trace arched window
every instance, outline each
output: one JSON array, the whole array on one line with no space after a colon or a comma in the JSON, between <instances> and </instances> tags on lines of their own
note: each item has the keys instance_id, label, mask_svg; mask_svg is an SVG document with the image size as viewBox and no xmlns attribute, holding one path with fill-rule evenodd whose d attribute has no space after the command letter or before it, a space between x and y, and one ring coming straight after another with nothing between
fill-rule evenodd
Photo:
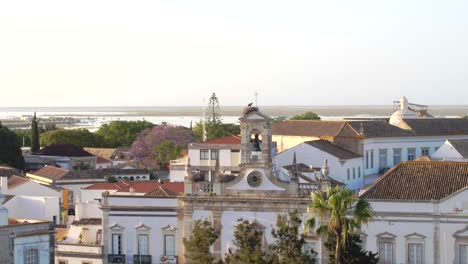
<instances>
[{"instance_id":1,"label":"arched window","mask_svg":"<svg viewBox=\"0 0 468 264\"><path fill-rule=\"evenodd\" d=\"M140 177L138 176L136 176L136 180L140 180Z\"/></svg>"},{"instance_id":2,"label":"arched window","mask_svg":"<svg viewBox=\"0 0 468 264\"><path fill-rule=\"evenodd\" d=\"M132 175L130 178L130 181L134 181L135 179Z\"/></svg>"}]
</instances>

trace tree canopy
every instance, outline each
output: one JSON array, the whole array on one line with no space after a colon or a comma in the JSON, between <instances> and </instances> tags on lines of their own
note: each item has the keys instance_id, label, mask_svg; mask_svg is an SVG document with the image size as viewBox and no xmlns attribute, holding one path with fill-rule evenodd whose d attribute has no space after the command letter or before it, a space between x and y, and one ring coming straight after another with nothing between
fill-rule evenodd
<instances>
[{"instance_id":1,"label":"tree canopy","mask_svg":"<svg viewBox=\"0 0 468 264\"><path fill-rule=\"evenodd\" d=\"M151 128L155 125L153 123L146 121L112 121L108 124L103 124L96 132L96 134L104 138L105 143L106 147L112 147L110 148L121 147L128 147L132 145L135 140L136 136L142 131Z\"/></svg>"},{"instance_id":2,"label":"tree canopy","mask_svg":"<svg viewBox=\"0 0 468 264\"><path fill-rule=\"evenodd\" d=\"M40 139L41 145L45 146L53 144L73 144L82 147L104 147L105 143L104 138L100 135L91 132L86 129L72 129L70 130L61 129L57 130L54 130L47 132L41 134Z\"/></svg>"},{"instance_id":3,"label":"tree canopy","mask_svg":"<svg viewBox=\"0 0 468 264\"><path fill-rule=\"evenodd\" d=\"M335 264L340 264L340 257L343 249L347 248L348 236L351 234L363 224L368 222L372 217L373 212L371 206L366 200L357 198L352 190L346 188L342 190L338 187L328 187L326 194L319 191L312 193L312 204L308 207L308 211L316 215L321 221L322 225L317 228L315 232L320 235L327 235L329 231L335 234L336 240L334 257L335 255ZM306 228L311 229L315 228L316 219L314 218L309 219L306 223ZM349 211L350 215L347 214Z\"/></svg>"},{"instance_id":4,"label":"tree canopy","mask_svg":"<svg viewBox=\"0 0 468 264\"><path fill-rule=\"evenodd\" d=\"M188 239L184 237L183 241L185 250L186 263L197 264L213 263L214 258L210 251L211 245L215 242L218 237L217 233L210 222L206 220L196 220L194 223L192 233Z\"/></svg>"},{"instance_id":5,"label":"tree canopy","mask_svg":"<svg viewBox=\"0 0 468 264\"><path fill-rule=\"evenodd\" d=\"M224 137L232 135L239 135L240 133L240 129L239 125L235 124L224 123L212 124L207 123L205 126L207 139L208 140ZM201 142L203 138L203 128L202 121L196 123L192 130L194 135L197 142Z\"/></svg>"},{"instance_id":6,"label":"tree canopy","mask_svg":"<svg viewBox=\"0 0 468 264\"><path fill-rule=\"evenodd\" d=\"M38 122L36 118L36 113L34 113L31 126L31 150L33 153L38 151L40 148L40 133L38 125Z\"/></svg>"},{"instance_id":7,"label":"tree canopy","mask_svg":"<svg viewBox=\"0 0 468 264\"><path fill-rule=\"evenodd\" d=\"M340 263L353 264L359 264L363 263L370 264L377 264L379 260L377 253L373 253L369 251L365 251L362 247L362 242L358 234L353 233L348 235L346 245L341 252L341 254L339 257ZM324 244L327 249L329 253L329 263L333 263L335 260L335 258L336 234L329 232L327 239Z\"/></svg>"},{"instance_id":8,"label":"tree canopy","mask_svg":"<svg viewBox=\"0 0 468 264\"><path fill-rule=\"evenodd\" d=\"M206 123L211 125L220 124L221 122L221 116L220 109L219 100L215 93L212 93L212 94L209 99L207 110L206 121Z\"/></svg>"},{"instance_id":9,"label":"tree canopy","mask_svg":"<svg viewBox=\"0 0 468 264\"><path fill-rule=\"evenodd\" d=\"M155 159L163 168L168 169L168 165L171 159L172 160L177 159L181 154L182 149L181 147L174 144L174 142L167 140L166 140L161 143L155 146L154 153Z\"/></svg>"},{"instance_id":10,"label":"tree canopy","mask_svg":"<svg viewBox=\"0 0 468 264\"><path fill-rule=\"evenodd\" d=\"M186 149L189 143L193 142L194 138L190 130L187 128L179 126L174 126L166 124L162 125L154 126L153 128L144 130L138 135L131 148L130 154L135 161L140 162L150 167L155 158L155 151L157 146L166 141L172 142L174 146L178 146L181 149Z\"/></svg>"},{"instance_id":11,"label":"tree canopy","mask_svg":"<svg viewBox=\"0 0 468 264\"><path fill-rule=\"evenodd\" d=\"M255 264L259 264L268 263L268 262L263 243L263 230L258 228L258 223L254 221L239 219L234 231L234 238L233 243L236 249L229 249L229 253L226 255L225 262L228 264L248 263Z\"/></svg>"},{"instance_id":12,"label":"tree canopy","mask_svg":"<svg viewBox=\"0 0 468 264\"><path fill-rule=\"evenodd\" d=\"M312 112L305 112L305 113L298 115L296 115L290 118L290 120L321 120L320 116Z\"/></svg>"},{"instance_id":13,"label":"tree canopy","mask_svg":"<svg viewBox=\"0 0 468 264\"><path fill-rule=\"evenodd\" d=\"M275 241L270 247L270 263L277 264L311 264L315 263L315 252L304 252L303 249L305 243L304 234L299 234L299 227L301 226L302 220L298 217L297 212L292 212L288 215L278 215L276 226L272 231L272 235Z\"/></svg>"},{"instance_id":14,"label":"tree canopy","mask_svg":"<svg viewBox=\"0 0 468 264\"><path fill-rule=\"evenodd\" d=\"M20 169L24 169L24 160L22 154L21 148L21 144L18 142L17 137L15 133L4 126L0 123L0 164L4 164Z\"/></svg>"}]
</instances>

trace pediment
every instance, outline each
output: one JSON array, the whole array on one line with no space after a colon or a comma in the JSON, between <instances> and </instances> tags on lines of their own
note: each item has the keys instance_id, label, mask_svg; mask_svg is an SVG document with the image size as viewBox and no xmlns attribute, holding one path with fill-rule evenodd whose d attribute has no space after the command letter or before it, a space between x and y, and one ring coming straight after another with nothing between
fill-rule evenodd
<instances>
[{"instance_id":1,"label":"pediment","mask_svg":"<svg viewBox=\"0 0 468 264\"><path fill-rule=\"evenodd\" d=\"M175 231L178 229L176 228L175 227L171 225L168 225L160 229L163 231Z\"/></svg>"},{"instance_id":2,"label":"pediment","mask_svg":"<svg viewBox=\"0 0 468 264\"><path fill-rule=\"evenodd\" d=\"M151 228L143 224L141 224L135 227L137 229L135 230L142 231L149 231Z\"/></svg>"},{"instance_id":3,"label":"pediment","mask_svg":"<svg viewBox=\"0 0 468 264\"><path fill-rule=\"evenodd\" d=\"M274 177L268 169L260 168L250 168L240 172L242 173L234 180L228 183L226 187L227 190L240 191L245 191L254 194L258 192L269 191L286 191L286 187L287 183L280 183L278 179L274 178ZM257 177L250 177L254 175ZM257 180L253 179L257 178Z\"/></svg>"},{"instance_id":4,"label":"pediment","mask_svg":"<svg viewBox=\"0 0 468 264\"><path fill-rule=\"evenodd\" d=\"M397 236L388 232L384 232L384 233L377 234L377 237L380 238L392 238L392 239L396 237Z\"/></svg>"},{"instance_id":5,"label":"pediment","mask_svg":"<svg viewBox=\"0 0 468 264\"><path fill-rule=\"evenodd\" d=\"M421 234L415 233L411 233L413 234L409 234L405 236L405 238L410 239L424 239L427 237Z\"/></svg>"},{"instance_id":6,"label":"pediment","mask_svg":"<svg viewBox=\"0 0 468 264\"><path fill-rule=\"evenodd\" d=\"M111 226L110 225L109 229L115 231L124 231L122 230L126 229L118 224L115 224Z\"/></svg>"},{"instance_id":7,"label":"pediment","mask_svg":"<svg viewBox=\"0 0 468 264\"><path fill-rule=\"evenodd\" d=\"M238 120L244 121L249 120L263 120L267 121L271 120L271 117L262 113L258 111L253 111L242 117Z\"/></svg>"},{"instance_id":8,"label":"pediment","mask_svg":"<svg viewBox=\"0 0 468 264\"><path fill-rule=\"evenodd\" d=\"M468 236L468 226L466 226L466 227L460 230L456 231L453 235L454 237L458 237L467 238Z\"/></svg>"}]
</instances>

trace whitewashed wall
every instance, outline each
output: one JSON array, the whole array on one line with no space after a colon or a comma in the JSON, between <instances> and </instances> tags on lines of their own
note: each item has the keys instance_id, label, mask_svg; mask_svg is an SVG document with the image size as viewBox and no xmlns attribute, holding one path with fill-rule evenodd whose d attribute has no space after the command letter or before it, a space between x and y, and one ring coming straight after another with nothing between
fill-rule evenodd
<instances>
[{"instance_id":1,"label":"whitewashed wall","mask_svg":"<svg viewBox=\"0 0 468 264\"><path fill-rule=\"evenodd\" d=\"M273 161L277 169L287 165L292 165L294 153L295 151L297 163L302 163L320 168L323 166L324 159L328 159L329 172L329 176L336 180L337 180L346 184L349 189L360 189L364 184L364 177L363 162L362 158L358 158L346 160L340 160L334 156L328 153L318 149L305 143L303 143L284 151L274 156ZM347 179L347 170L350 169L350 180ZM359 178L359 166L361 169L361 175ZM355 171L355 176L353 179L353 167Z\"/></svg>"},{"instance_id":2,"label":"whitewashed wall","mask_svg":"<svg viewBox=\"0 0 468 264\"><path fill-rule=\"evenodd\" d=\"M25 251L29 249L38 249L39 253L39 263L50 263L50 248L49 235L45 233L44 235L34 236L16 237L14 240L14 259L15 263L26 263L24 259Z\"/></svg>"},{"instance_id":3,"label":"whitewashed wall","mask_svg":"<svg viewBox=\"0 0 468 264\"><path fill-rule=\"evenodd\" d=\"M458 161L468 161L468 159L464 158L447 140L438 150L433 153L431 157L435 160L439 160Z\"/></svg>"},{"instance_id":4,"label":"whitewashed wall","mask_svg":"<svg viewBox=\"0 0 468 264\"><path fill-rule=\"evenodd\" d=\"M54 216L56 216L56 224L60 224L60 213L59 202L57 197L44 197L22 196L15 196L3 206L8 209L9 217L15 218L39 220L52 221Z\"/></svg>"}]
</instances>

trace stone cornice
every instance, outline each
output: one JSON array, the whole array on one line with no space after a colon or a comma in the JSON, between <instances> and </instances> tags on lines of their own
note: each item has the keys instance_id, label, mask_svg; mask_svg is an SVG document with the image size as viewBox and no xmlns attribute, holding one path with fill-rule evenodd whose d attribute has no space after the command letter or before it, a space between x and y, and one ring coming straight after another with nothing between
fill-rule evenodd
<instances>
[{"instance_id":1,"label":"stone cornice","mask_svg":"<svg viewBox=\"0 0 468 264\"><path fill-rule=\"evenodd\" d=\"M175 207L167 207L147 206L110 206L106 205L108 206L103 206L99 207L103 210L110 211L143 211L162 212L177 212L179 208Z\"/></svg>"}]
</instances>

